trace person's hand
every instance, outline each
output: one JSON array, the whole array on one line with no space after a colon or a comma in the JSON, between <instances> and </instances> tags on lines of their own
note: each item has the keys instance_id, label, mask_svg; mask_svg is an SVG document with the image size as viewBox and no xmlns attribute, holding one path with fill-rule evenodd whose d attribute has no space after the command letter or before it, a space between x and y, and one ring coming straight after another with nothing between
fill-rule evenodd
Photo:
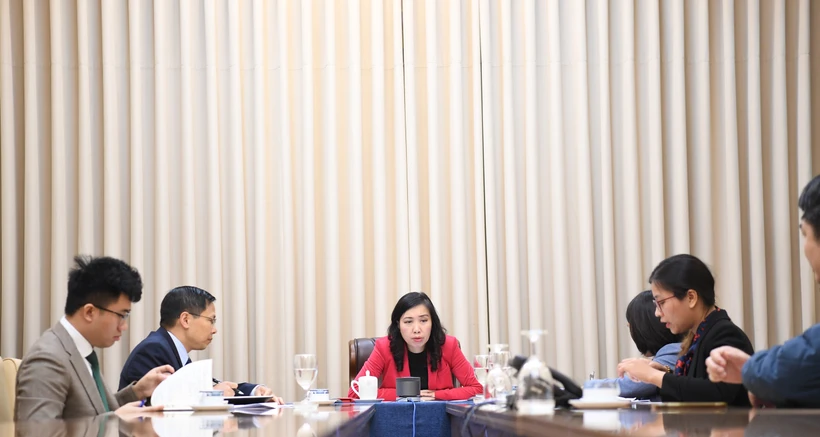
<instances>
[{"instance_id":1,"label":"person's hand","mask_svg":"<svg viewBox=\"0 0 820 437\"><path fill-rule=\"evenodd\" d=\"M759 411L755 408L751 408L750 410L749 408L749 422L750 422L757 416L758 412ZM748 393L749 398L751 403L751 401L754 396L752 393Z\"/></svg>"},{"instance_id":2,"label":"person's hand","mask_svg":"<svg viewBox=\"0 0 820 437\"><path fill-rule=\"evenodd\" d=\"M227 381L223 381L213 386L213 390L222 390L225 397L231 397L235 396L235 391L239 384L232 382Z\"/></svg>"},{"instance_id":3,"label":"person's hand","mask_svg":"<svg viewBox=\"0 0 820 437\"><path fill-rule=\"evenodd\" d=\"M759 403L758 399L757 398L752 392L748 392L748 398L753 408L757 408Z\"/></svg>"},{"instance_id":4,"label":"person's hand","mask_svg":"<svg viewBox=\"0 0 820 437\"><path fill-rule=\"evenodd\" d=\"M173 367L169 365L162 365L164 366L159 366L151 370L138 381L133 387L138 399L145 399L151 396L153 392L160 383L174 373Z\"/></svg>"},{"instance_id":5,"label":"person's hand","mask_svg":"<svg viewBox=\"0 0 820 437\"><path fill-rule=\"evenodd\" d=\"M155 415L150 413L157 413L163 411L163 406L155 406L143 407L141 401L136 401L120 406L114 413L121 419L125 421L130 421L139 417Z\"/></svg>"},{"instance_id":6,"label":"person's hand","mask_svg":"<svg viewBox=\"0 0 820 437\"><path fill-rule=\"evenodd\" d=\"M623 377L627 372L630 378L635 381L649 383L661 387L664 372L653 368L649 361L641 358L634 358L624 360L618 365L617 369L619 377Z\"/></svg>"},{"instance_id":7,"label":"person's hand","mask_svg":"<svg viewBox=\"0 0 820 437\"><path fill-rule=\"evenodd\" d=\"M749 360L750 355L734 347L728 346L722 346L712 350L706 361L707 371L709 378L712 382L722 382L736 384L742 384L742 366Z\"/></svg>"},{"instance_id":8,"label":"person's hand","mask_svg":"<svg viewBox=\"0 0 820 437\"><path fill-rule=\"evenodd\" d=\"M663 372L666 373L669 368L665 365L661 363L655 361L649 360L649 363L652 368Z\"/></svg>"},{"instance_id":9,"label":"person's hand","mask_svg":"<svg viewBox=\"0 0 820 437\"><path fill-rule=\"evenodd\" d=\"M435 391L431 390L421 390L420 392L420 396L421 400L426 401L431 401L436 399L435 395Z\"/></svg>"},{"instance_id":10,"label":"person's hand","mask_svg":"<svg viewBox=\"0 0 820 437\"><path fill-rule=\"evenodd\" d=\"M281 405L285 404L283 398L276 396L271 388L263 385L258 385L253 389L252 395L257 396L268 396L269 398L268 402L275 402Z\"/></svg>"},{"instance_id":11,"label":"person's hand","mask_svg":"<svg viewBox=\"0 0 820 437\"><path fill-rule=\"evenodd\" d=\"M775 406L774 404L760 399L755 396L752 392L748 392L748 397L753 409L764 408L774 408Z\"/></svg>"}]
</instances>

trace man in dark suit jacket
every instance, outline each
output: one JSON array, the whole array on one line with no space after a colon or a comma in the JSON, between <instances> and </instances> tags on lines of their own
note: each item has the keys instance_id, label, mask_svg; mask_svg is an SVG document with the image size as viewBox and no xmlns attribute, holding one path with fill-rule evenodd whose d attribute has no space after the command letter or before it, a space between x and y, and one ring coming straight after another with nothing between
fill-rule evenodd
<instances>
[{"instance_id":1,"label":"man in dark suit jacket","mask_svg":"<svg viewBox=\"0 0 820 437\"><path fill-rule=\"evenodd\" d=\"M106 348L112 346L127 328L132 303L140 301L143 283L138 272L121 260L107 257L95 258L78 256L74 258L77 265L69 274L68 289L65 307L65 316L35 342L22 361L17 377L15 421L34 421L91 417L114 411L119 415L136 412L150 412L134 403L151 395L158 384L174 371L170 366L151 366L139 378L112 394L105 385L99 366L99 360L95 348ZM49 431L41 431L41 435L49 435Z\"/></svg>"},{"instance_id":2,"label":"man in dark suit jacket","mask_svg":"<svg viewBox=\"0 0 820 437\"><path fill-rule=\"evenodd\" d=\"M176 370L191 362L189 355L192 350L204 350L211 342L217 332L216 323L215 297L205 290L191 286L182 286L173 289L165 296L161 304L161 314L160 327L151 333L133 349L122 370L119 385L125 387L139 379L151 369L159 365L168 364ZM275 396L272 390L266 386L249 383L222 382L214 380L216 390L223 390L226 396L268 396L281 404L283 400Z\"/></svg>"}]
</instances>

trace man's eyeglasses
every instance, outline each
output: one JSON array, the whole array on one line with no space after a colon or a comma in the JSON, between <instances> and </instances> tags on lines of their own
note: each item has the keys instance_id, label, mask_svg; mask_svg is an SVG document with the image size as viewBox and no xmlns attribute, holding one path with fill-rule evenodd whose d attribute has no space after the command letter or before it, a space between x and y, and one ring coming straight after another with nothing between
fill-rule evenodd
<instances>
[{"instance_id":1,"label":"man's eyeglasses","mask_svg":"<svg viewBox=\"0 0 820 437\"><path fill-rule=\"evenodd\" d=\"M102 311L107 312L114 314L118 316L120 320L120 323L125 323L128 319L130 316L130 312L122 313L117 312L94 304L92 304L93 306Z\"/></svg>"},{"instance_id":2,"label":"man's eyeglasses","mask_svg":"<svg viewBox=\"0 0 820 437\"><path fill-rule=\"evenodd\" d=\"M660 300L655 300L655 304L660 313L663 314L663 311L662 304L666 301L675 297L674 295Z\"/></svg>"},{"instance_id":3,"label":"man's eyeglasses","mask_svg":"<svg viewBox=\"0 0 820 437\"><path fill-rule=\"evenodd\" d=\"M201 317L206 319L210 322L212 326L216 324L217 320L217 318L215 317L211 317L205 316L201 314L189 313L190 314L193 316L197 317Z\"/></svg>"}]
</instances>

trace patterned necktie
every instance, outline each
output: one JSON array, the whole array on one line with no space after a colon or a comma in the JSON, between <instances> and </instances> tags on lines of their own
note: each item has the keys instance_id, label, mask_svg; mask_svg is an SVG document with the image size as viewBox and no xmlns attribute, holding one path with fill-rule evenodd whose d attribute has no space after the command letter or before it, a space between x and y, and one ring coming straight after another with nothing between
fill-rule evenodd
<instances>
[{"instance_id":1,"label":"patterned necktie","mask_svg":"<svg viewBox=\"0 0 820 437\"><path fill-rule=\"evenodd\" d=\"M95 351L91 351L93 352L86 357L91 366L93 377L100 395L105 412L111 411L108 403L102 378L100 371L99 362Z\"/></svg>"}]
</instances>

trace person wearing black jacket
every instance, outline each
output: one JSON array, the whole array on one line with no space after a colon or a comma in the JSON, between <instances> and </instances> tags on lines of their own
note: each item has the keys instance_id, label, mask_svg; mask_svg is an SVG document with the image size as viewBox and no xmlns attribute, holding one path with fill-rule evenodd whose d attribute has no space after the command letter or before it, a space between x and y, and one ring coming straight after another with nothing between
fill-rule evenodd
<instances>
[{"instance_id":1,"label":"person wearing black jacket","mask_svg":"<svg viewBox=\"0 0 820 437\"><path fill-rule=\"evenodd\" d=\"M691 255L681 254L665 259L654 269L649 280L656 303L656 315L673 334L687 334L681 346L681 354L674 369L662 367L643 359L630 359L622 361L618 367L619 376L626 374L635 380L652 384L659 388L662 401L688 402L723 402L735 406L749 406L748 394L742 385L710 381L707 373L706 360L713 349L723 346L732 346L750 354L753 353L753 346L745 333L731 321L726 311L716 306L714 285L715 281L707 266L699 259Z\"/></svg>"}]
</instances>

